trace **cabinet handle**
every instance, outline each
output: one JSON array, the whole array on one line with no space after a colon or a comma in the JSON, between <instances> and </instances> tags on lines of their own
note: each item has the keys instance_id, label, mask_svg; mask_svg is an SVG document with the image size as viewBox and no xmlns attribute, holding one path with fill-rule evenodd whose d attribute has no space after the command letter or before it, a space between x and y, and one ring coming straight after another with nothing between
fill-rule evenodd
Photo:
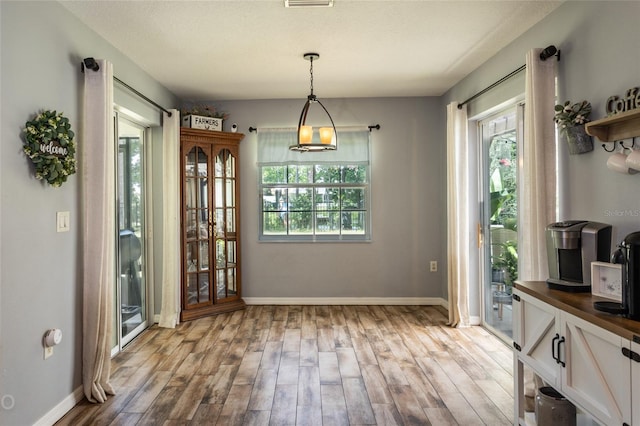
<instances>
[{"instance_id":1,"label":"cabinet handle","mask_svg":"<svg viewBox=\"0 0 640 426\"><path fill-rule=\"evenodd\" d=\"M552 341L552 356L556 363L560 363L559 356L556 355L556 348L557 342L560 338L559 334L557 332L556 334Z\"/></svg>"},{"instance_id":2,"label":"cabinet handle","mask_svg":"<svg viewBox=\"0 0 640 426\"><path fill-rule=\"evenodd\" d=\"M565 367L566 365L566 363L564 361L560 360L561 353L560 349L560 345L565 343L565 338L563 335L558 342L558 362L562 365L560 366Z\"/></svg>"},{"instance_id":3,"label":"cabinet handle","mask_svg":"<svg viewBox=\"0 0 640 426\"><path fill-rule=\"evenodd\" d=\"M622 354L626 357L636 362L640 362L640 354L639 354L634 351L627 349L629 348L623 347L622 350Z\"/></svg>"}]
</instances>

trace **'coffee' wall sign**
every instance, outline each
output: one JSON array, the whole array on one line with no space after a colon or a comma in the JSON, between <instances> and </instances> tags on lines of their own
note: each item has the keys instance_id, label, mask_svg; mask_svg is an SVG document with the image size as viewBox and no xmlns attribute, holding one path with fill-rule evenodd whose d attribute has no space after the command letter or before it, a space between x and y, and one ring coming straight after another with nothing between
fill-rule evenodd
<instances>
[{"instance_id":1,"label":"'coffee' wall sign","mask_svg":"<svg viewBox=\"0 0 640 426\"><path fill-rule=\"evenodd\" d=\"M637 87L627 90L625 98L620 98L614 95L608 98L606 104L606 111L607 115L615 114L627 111L638 108L640 108L640 91Z\"/></svg>"}]
</instances>

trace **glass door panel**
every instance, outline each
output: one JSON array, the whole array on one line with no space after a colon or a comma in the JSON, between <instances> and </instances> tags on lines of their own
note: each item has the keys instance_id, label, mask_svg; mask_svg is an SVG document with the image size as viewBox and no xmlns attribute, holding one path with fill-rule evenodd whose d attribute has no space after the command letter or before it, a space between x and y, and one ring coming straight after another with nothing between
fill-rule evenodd
<instances>
[{"instance_id":1,"label":"glass door panel","mask_svg":"<svg viewBox=\"0 0 640 426\"><path fill-rule=\"evenodd\" d=\"M229 207L233 207L235 204L235 179L231 178L228 178L225 183L226 185L225 191L226 195L226 206Z\"/></svg>"},{"instance_id":2,"label":"glass door panel","mask_svg":"<svg viewBox=\"0 0 640 426\"><path fill-rule=\"evenodd\" d=\"M521 127L517 109L515 107L481 122L482 148L483 164L482 193L484 209L483 213L484 253L483 272L484 324L506 340L512 337L512 286L518 275L517 230L518 219L517 206L518 198L517 187L518 141L521 136L520 131Z\"/></svg>"},{"instance_id":3,"label":"glass door panel","mask_svg":"<svg viewBox=\"0 0 640 426\"><path fill-rule=\"evenodd\" d=\"M211 278L209 263L210 255L209 239L210 233L209 184L208 167L209 156L207 151L199 146L193 146L184 157L185 177L184 181L185 211L184 223L187 243L185 247L186 252L184 258L186 263L184 267L187 275L186 284L186 308L190 306L208 304L212 303L211 290L210 292Z\"/></svg>"},{"instance_id":4,"label":"glass door panel","mask_svg":"<svg viewBox=\"0 0 640 426\"><path fill-rule=\"evenodd\" d=\"M236 213L235 212L235 208L227 208L226 211L226 232L230 234L234 234L236 229L235 222Z\"/></svg>"},{"instance_id":5,"label":"glass door panel","mask_svg":"<svg viewBox=\"0 0 640 426\"><path fill-rule=\"evenodd\" d=\"M117 211L119 230L117 242L117 271L116 306L118 310L118 343L120 348L130 341L147 327L147 301L145 249L145 221L144 148L145 128L118 116L116 120L117 138Z\"/></svg>"},{"instance_id":6,"label":"glass door panel","mask_svg":"<svg viewBox=\"0 0 640 426\"><path fill-rule=\"evenodd\" d=\"M236 236L235 232L236 226L236 208L235 158L228 149L222 149L216 156L215 165L215 194L216 240L216 257L217 299L225 299L237 295L236 286L236 272L235 268L236 256Z\"/></svg>"}]
</instances>

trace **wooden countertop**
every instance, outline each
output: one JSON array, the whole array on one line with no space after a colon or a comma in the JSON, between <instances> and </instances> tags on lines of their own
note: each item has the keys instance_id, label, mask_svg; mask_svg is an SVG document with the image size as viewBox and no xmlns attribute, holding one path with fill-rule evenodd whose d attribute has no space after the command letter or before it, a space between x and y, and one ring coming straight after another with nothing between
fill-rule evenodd
<instances>
[{"instance_id":1,"label":"wooden countertop","mask_svg":"<svg viewBox=\"0 0 640 426\"><path fill-rule=\"evenodd\" d=\"M594 296L590 293L575 293L549 289L546 282L542 281L516 281L515 288L520 291L535 297L542 301L562 310L627 339L640 343L640 321L631 320L619 315L615 315L595 310L593 306L594 301L604 301L609 300L598 296Z\"/></svg>"}]
</instances>

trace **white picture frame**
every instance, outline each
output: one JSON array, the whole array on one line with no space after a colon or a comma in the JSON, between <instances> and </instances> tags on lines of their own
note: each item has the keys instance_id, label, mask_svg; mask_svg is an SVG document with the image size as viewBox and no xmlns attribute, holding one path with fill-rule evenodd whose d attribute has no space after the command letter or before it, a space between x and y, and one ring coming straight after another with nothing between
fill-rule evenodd
<instances>
[{"instance_id":1,"label":"white picture frame","mask_svg":"<svg viewBox=\"0 0 640 426\"><path fill-rule=\"evenodd\" d=\"M605 262L591 262L591 294L620 302L622 301L622 265Z\"/></svg>"}]
</instances>

